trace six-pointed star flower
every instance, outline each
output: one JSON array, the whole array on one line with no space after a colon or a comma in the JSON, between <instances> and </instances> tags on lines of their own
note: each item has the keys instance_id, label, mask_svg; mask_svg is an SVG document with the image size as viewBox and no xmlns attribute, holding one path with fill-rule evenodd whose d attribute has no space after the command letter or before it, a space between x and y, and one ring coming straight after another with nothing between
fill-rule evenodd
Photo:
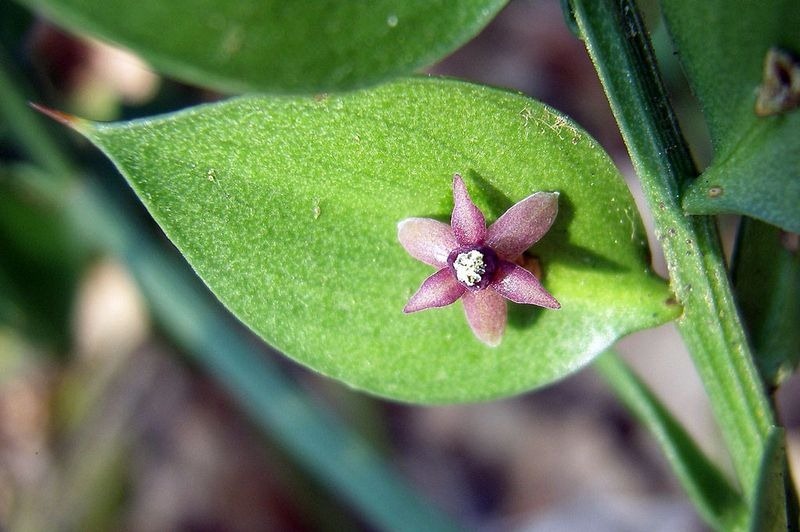
<instances>
[{"instance_id":1,"label":"six-pointed star flower","mask_svg":"<svg viewBox=\"0 0 800 532\"><path fill-rule=\"evenodd\" d=\"M437 272L427 278L405 306L404 312L408 313L451 304L460 298L463 302L468 323L478 339L491 346L499 345L505 328L507 313L505 298L517 303L531 304L553 309L561 308L559 304L534 275L514 262L549 230L556 216L558 208L558 192L538 192L515 204L487 229L484 216L471 200L462 177L455 173L453 180L454 207L450 226L436 220L424 218L408 218L398 223L398 238L405 249L415 258L437 268Z\"/></svg>"}]
</instances>

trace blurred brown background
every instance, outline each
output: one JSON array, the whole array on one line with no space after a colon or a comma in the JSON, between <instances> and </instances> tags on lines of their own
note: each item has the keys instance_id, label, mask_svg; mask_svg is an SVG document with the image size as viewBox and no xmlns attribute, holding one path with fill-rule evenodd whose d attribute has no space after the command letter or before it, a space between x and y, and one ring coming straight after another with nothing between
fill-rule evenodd
<instances>
[{"instance_id":1,"label":"blurred brown background","mask_svg":"<svg viewBox=\"0 0 800 532\"><path fill-rule=\"evenodd\" d=\"M64 357L56 357L8 330L0 329L0 519L6 530L248 531L253 530L370 530L364 519L295 465L288 454L254 427L225 392L168 343L152 324L141 296L122 263L100 258L82 276L71 310L71 334ZM345 418L373 443L425 497L470 530L571 531L687 531L704 529L652 438L633 421L590 368L545 390L487 404L434 407L399 405L356 393L280 358L282 365L306 391ZM603 144L623 171L641 207L641 197L615 123L582 43L567 30L558 0L515 0L473 41L435 67L430 72L520 90L570 115ZM220 97L158 77L137 58L96 42L76 40L40 20L25 38L31 62L43 84L74 113L97 119L118 119L123 108L147 115L158 109L157 94L167 91L205 100ZM727 463L702 389L674 327L667 326L628 337L618 346L711 455ZM700 165L710 157L702 120L686 88L654 8L647 11L666 76ZM794 377L779 394L780 411L788 429L795 469L800 467L800 380ZM657 271L666 273L656 242L651 238ZM254 340L253 346L271 358L276 356ZM725 219L725 235L736 221Z\"/></svg>"}]
</instances>

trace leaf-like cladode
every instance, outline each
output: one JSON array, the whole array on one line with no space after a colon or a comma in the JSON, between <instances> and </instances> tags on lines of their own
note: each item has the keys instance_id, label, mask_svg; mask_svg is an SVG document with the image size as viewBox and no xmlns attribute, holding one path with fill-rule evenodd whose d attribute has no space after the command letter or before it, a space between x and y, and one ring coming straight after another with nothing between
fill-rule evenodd
<instances>
[{"instance_id":1,"label":"leaf-like cladode","mask_svg":"<svg viewBox=\"0 0 800 532\"><path fill-rule=\"evenodd\" d=\"M74 126L106 152L124 174L160 225L214 292L235 315L288 356L320 372L379 395L415 402L471 401L509 395L552 382L581 367L624 334L671 320L679 312L665 283L650 272L644 234L632 198L617 170L598 144L561 115L539 103L514 93L452 81L420 78L401 81L372 90L322 98L252 96L204 106L160 118L106 125L77 121ZM559 311L509 303L509 324L501 346L491 349L475 339L466 322L461 303L404 316L403 306L433 268L410 257L397 240L397 222L413 216L447 221L453 208L452 175L463 174L472 197L490 224L514 203L539 190L559 192L559 214L550 232L530 250L529 263L538 263L544 285L562 303Z\"/></svg>"},{"instance_id":2,"label":"leaf-like cladode","mask_svg":"<svg viewBox=\"0 0 800 532\"><path fill-rule=\"evenodd\" d=\"M764 82L765 62L772 48L800 59L800 3L796 0L708 0L701 2L690 0L662 0L663 11L682 63L707 119L715 151L712 163L686 193L683 207L692 214L731 212L745 214L793 232L800 232L800 108L788 106L785 111L765 116L757 115L756 104L760 88ZM800 62L793 68L788 63L773 71L773 80L800 89ZM800 92L794 96L800 102Z\"/></svg>"},{"instance_id":3,"label":"leaf-like cladode","mask_svg":"<svg viewBox=\"0 0 800 532\"><path fill-rule=\"evenodd\" d=\"M86 32L130 48L167 74L201 85L228 92L265 91L285 93L351 89L405 74L437 61L477 34L505 4L507 0L374 0L368 2L331 0L168 0L18 0L75 31Z\"/></svg>"}]
</instances>

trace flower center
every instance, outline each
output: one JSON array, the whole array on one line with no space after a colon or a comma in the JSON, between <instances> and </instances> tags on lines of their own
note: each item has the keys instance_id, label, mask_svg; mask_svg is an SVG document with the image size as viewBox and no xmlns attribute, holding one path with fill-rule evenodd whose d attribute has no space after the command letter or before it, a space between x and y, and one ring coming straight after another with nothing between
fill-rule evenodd
<instances>
[{"instance_id":1,"label":"flower center","mask_svg":"<svg viewBox=\"0 0 800 532\"><path fill-rule=\"evenodd\" d=\"M471 250L465 253L460 253L455 260L453 264L456 274L457 279L468 286L474 286L480 282L486 272L486 265L483 254L477 250Z\"/></svg>"},{"instance_id":2,"label":"flower center","mask_svg":"<svg viewBox=\"0 0 800 532\"><path fill-rule=\"evenodd\" d=\"M490 248L483 247L481 248L464 248L453 251L448 258L448 262L454 275L458 281L468 288L474 290L479 290L485 288L490 282L496 268L497 257Z\"/></svg>"}]
</instances>

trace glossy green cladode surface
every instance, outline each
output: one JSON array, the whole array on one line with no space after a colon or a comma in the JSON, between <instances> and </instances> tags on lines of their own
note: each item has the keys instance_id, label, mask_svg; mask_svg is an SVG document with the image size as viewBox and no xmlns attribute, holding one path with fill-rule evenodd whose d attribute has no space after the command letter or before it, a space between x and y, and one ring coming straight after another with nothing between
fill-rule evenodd
<instances>
[{"instance_id":1,"label":"glossy green cladode surface","mask_svg":"<svg viewBox=\"0 0 800 532\"><path fill-rule=\"evenodd\" d=\"M605 152L569 120L541 104L514 93L447 80L416 78L342 96L317 97L244 97L157 118L108 125L80 122L75 125L114 161L171 240L229 309L273 346L299 362L360 389L391 398L424 403L471 401L510 395L550 383L582 367L622 335L668 321L679 313L665 282L651 273L643 229L628 188ZM411 258L396 240L397 222L408 217L432 217L447 221L452 208L452 174L461 172L475 201L491 222L515 202L537 191L559 191L561 208L552 230L528 252L540 262L544 284L563 305L559 311L510 304L508 329L500 347L490 348L475 339L465 320L461 303L408 315L401 313L405 302L434 269Z\"/></svg>"}]
</instances>

